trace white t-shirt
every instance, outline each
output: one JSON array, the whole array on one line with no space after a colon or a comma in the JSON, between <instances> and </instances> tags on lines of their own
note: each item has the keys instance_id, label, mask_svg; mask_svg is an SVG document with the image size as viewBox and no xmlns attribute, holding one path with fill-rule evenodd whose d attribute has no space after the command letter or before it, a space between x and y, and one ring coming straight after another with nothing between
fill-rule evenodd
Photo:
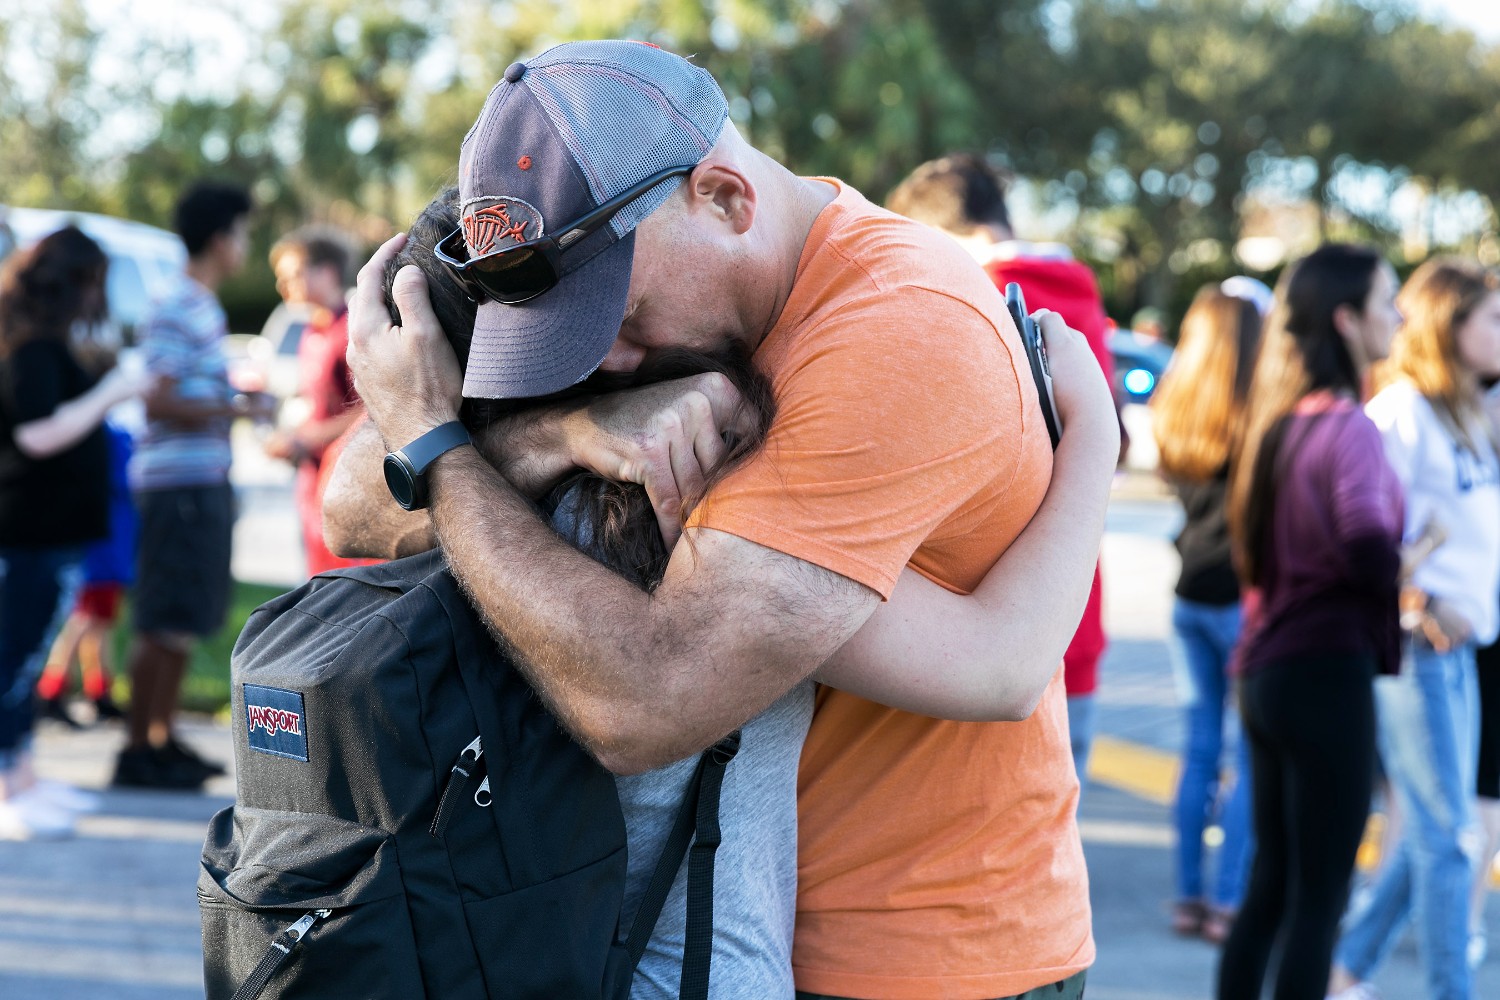
<instances>
[{"instance_id":1,"label":"white t-shirt","mask_svg":"<svg viewBox=\"0 0 1500 1000\"><path fill-rule=\"evenodd\" d=\"M1482 424L1468 429L1477 451L1458 441L1424 396L1410 383L1401 379L1371 398L1365 409L1382 434L1384 450L1406 493L1405 537L1408 542L1418 537L1429 520L1435 519L1446 532L1446 541L1416 569L1414 584L1444 601L1470 621L1478 645L1490 644L1500 631L1500 463Z\"/></svg>"}]
</instances>

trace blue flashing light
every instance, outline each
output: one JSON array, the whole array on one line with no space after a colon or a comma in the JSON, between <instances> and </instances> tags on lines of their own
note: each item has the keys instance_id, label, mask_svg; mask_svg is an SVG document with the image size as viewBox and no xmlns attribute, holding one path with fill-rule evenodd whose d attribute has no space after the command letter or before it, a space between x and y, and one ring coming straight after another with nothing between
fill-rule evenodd
<instances>
[{"instance_id":1,"label":"blue flashing light","mask_svg":"<svg viewBox=\"0 0 1500 1000\"><path fill-rule=\"evenodd\" d=\"M1134 396L1146 396L1151 392L1156 383L1156 377L1149 371L1140 367L1128 370L1124 376L1124 387Z\"/></svg>"}]
</instances>

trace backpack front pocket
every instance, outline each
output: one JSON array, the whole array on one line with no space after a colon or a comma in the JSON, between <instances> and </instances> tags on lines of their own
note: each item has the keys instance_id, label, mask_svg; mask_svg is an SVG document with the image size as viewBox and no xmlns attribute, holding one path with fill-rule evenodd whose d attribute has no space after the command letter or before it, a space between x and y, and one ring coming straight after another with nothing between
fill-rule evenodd
<instances>
[{"instance_id":1,"label":"backpack front pocket","mask_svg":"<svg viewBox=\"0 0 1500 1000\"><path fill-rule=\"evenodd\" d=\"M394 841L383 831L326 816L239 807L223 810L213 818L203 852L198 883L208 1000L294 1000L298 998L423 998L424 990Z\"/></svg>"}]
</instances>

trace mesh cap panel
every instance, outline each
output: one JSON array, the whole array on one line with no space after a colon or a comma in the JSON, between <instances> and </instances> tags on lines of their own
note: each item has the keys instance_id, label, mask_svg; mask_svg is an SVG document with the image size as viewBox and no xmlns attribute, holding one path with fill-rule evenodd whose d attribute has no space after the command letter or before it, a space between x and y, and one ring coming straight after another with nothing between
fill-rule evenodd
<instances>
[{"instance_id":1,"label":"mesh cap panel","mask_svg":"<svg viewBox=\"0 0 1500 1000\"><path fill-rule=\"evenodd\" d=\"M718 140L728 115L724 95L707 71L645 44L611 42L583 43L557 47L531 62L523 80L548 115L598 201L603 202L658 170L700 162ZM610 224L618 236L629 231L664 202L682 180L673 178L629 205Z\"/></svg>"}]
</instances>

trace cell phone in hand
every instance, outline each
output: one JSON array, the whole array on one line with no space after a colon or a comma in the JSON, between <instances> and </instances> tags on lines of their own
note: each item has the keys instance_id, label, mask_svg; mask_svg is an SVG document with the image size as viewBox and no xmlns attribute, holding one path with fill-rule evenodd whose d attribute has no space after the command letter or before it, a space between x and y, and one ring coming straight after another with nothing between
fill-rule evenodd
<instances>
[{"instance_id":1,"label":"cell phone in hand","mask_svg":"<svg viewBox=\"0 0 1500 1000\"><path fill-rule=\"evenodd\" d=\"M1028 313L1020 285L1012 281L1005 288L1006 303L1020 335L1028 360L1052 446L1055 450L1060 441L1061 425L1056 406L1052 375L1045 345L1038 326Z\"/></svg>"}]
</instances>

